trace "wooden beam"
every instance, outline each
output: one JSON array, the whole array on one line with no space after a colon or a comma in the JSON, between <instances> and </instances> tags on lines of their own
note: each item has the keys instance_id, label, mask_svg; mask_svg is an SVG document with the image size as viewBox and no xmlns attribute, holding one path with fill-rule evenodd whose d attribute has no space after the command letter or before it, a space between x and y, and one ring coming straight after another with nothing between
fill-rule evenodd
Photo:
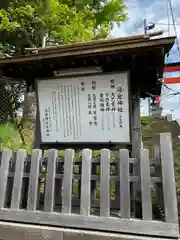
<instances>
[{"instance_id":1,"label":"wooden beam","mask_svg":"<svg viewBox=\"0 0 180 240\"><path fill-rule=\"evenodd\" d=\"M156 238L158 237L149 236L145 235L145 236L126 234L112 233L105 231L93 231L82 229L84 230L76 229L71 229L59 227L45 226L29 224L16 223L8 222L0 222L0 228L1 238L3 239L14 240L25 239L25 235L26 237L27 235L29 240L34 240L45 239L44 235L45 237L46 235L46 239L51 240L59 240L78 239L83 240L87 238L88 239L94 239L98 240L102 239L107 240L113 239L120 240L156 240L160 239L163 240L167 240L167 238ZM174 240L172 239L178 239L169 237L168 239Z\"/></svg>"},{"instance_id":2,"label":"wooden beam","mask_svg":"<svg viewBox=\"0 0 180 240\"><path fill-rule=\"evenodd\" d=\"M107 41L94 42L74 44L62 45L55 49L39 51L39 54L23 55L19 56L15 56L10 59L6 58L0 59L0 65L3 64L31 63L32 61L36 61L48 59L77 56L88 56L97 55L103 53L105 56L109 52L115 51L117 53L121 52L125 52L144 51L144 49L156 48L165 47L168 51L173 45L175 41L174 37L149 40L149 37L145 36L140 38L130 39L109 40Z\"/></svg>"},{"instance_id":3,"label":"wooden beam","mask_svg":"<svg viewBox=\"0 0 180 240\"><path fill-rule=\"evenodd\" d=\"M103 230L107 232L118 232L132 234L136 234L156 236L171 238L175 238L179 237L179 228L178 224L172 223L167 223L155 221L149 221L134 219L125 219L110 217L99 217L91 215L92 216L83 216L75 214L59 214L54 212L50 213L38 211L25 211L20 209L16 210L2 208L4 209L0 209L0 219L3 219L3 221L7 221L16 222L36 224L45 225L74 228L84 229L99 230Z\"/></svg>"}]
</instances>

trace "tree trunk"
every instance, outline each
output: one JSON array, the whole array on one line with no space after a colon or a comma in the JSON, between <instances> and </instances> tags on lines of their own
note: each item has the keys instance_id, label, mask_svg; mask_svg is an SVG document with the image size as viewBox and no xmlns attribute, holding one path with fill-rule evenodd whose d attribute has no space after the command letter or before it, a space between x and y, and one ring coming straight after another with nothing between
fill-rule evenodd
<instances>
[{"instance_id":1,"label":"tree trunk","mask_svg":"<svg viewBox=\"0 0 180 240\"><path fill-rule=\"evenodd\" d=\"M26 92L24 98L24 103L23 118L22 120L23 124L29 123L32 124L30 123L35 123L36 119L36 96L35 92Z\"/></svg>"},{"instance_id":2,"label":"tree trunk","mask_svg":"<svg viewBox=\"0 0 180 240\"><path fill-rule=\"evenodd\" d=\"M5 85L2 83L0 83L0 124L3 124L7 122L9 116L12 111L9 98L9 95L5 88Z\"/></svg>"}]
</instances>

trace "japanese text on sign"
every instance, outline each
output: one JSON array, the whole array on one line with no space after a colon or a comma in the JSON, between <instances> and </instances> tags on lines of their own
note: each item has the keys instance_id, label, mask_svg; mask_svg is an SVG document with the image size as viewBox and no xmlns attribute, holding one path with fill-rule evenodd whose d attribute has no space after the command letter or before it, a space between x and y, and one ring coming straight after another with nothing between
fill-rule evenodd
<instances>
[{"instance_id":1,"label":"japanese text on sign","mask_svg":"<svg viewBox=\"0 0 180 240\"><path fill-rule=\"evenodd\" d=\"M47 143L55 142L84 143L104 143L108 142L117 143L130 141L129 118L129 107L128 84L128 74L125 72L122 73L102 75L63 79L38 80L38 90L41 126L41 134L42 142Z\"/></svg>"}]
</instances>

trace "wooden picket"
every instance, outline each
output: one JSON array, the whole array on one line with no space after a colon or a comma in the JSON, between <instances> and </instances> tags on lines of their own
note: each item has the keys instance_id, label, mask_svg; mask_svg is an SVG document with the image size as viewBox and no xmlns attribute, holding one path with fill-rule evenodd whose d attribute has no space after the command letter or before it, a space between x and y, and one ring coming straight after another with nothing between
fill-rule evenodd
<instances>
[{"instance_id":1,"label":"wooden picket","mask_svg":"<svg viewBox=\"0 0 180 240\"><path fill-rule=\"evenodd\" d=\"M91 205L91 197L90 199L91 193L91 184L90 186L91 180L91 167L92 151L88 149L84 149L82 152L82 175L81 180L83 184L81 184L81 189L80 214L85 216L89 216L90 215Z\"/></svg>"},{"instance_id":2,"label":"wooden picket","mask_svg":"<svg viewBox=\"0 0 180 240\"><path fill-rule=\"evenodd\" d=\"M15 169L14 178L12 194L11 205L11 209L15 209L13 210L19 209L19 207L21 199L22 180L23 177L24 163L26 155L26 154L25 150L18 150L17 152Z\"/></svg>"},{"instance_id":3,"label":"wooden picket","mask_svg":"<svg viewBox=\"0 0 180 240\"><path fill-rule=\"evenodd\" d=\"M47 171L46 178L45 198L44 207L44 211L49 212L53 212L54 202L54 196L55 180L56 168L57 150L53 150L53 149L48 151Z\"/></svg>"},{"instance_id":4,"label":"wooden picket","mask_svg":"<svg viewBox=\"0 0 180 240\"><path fill-rule=\"evenodd\" d=\"M69 149L65 151L64 169L63 185L62 194L62 213L69 214L71 213L71 209L72 205L71 206L72 192L72 183L73 167L73 163L74 151Z\"/></svg>"},{"instance_id":5,"label":"wooden picket","mask_svg":"<svg viewBox=\"0 0 180 240\"><path fill-rule=\"evenodd\" d=\"M129 154L128 150L124 149L123 151L123 148L120 152L120 172L120 201L121 217L124 218L130 218L130 192L129 175Z\"/></svg>"},{"instance_id":6,"label":"wooden picket","mask_svg":"<svg viewBox=\"0 0 180 240\"><path fill-rule=\"evenodd\" d=\"M101 162L100 181L100 216L107 217L109 217L110 213L110 191L109 187L110 173L110 151L106 149L102 149L104 150L101 150Z\"/></svg>"},{"instance_id":7,"label":"wooden picket","mask_svg":"<svg viewBox=\"0 0 180 240\"><path fill-rule=\"evenodd\" d=\"M5 197L7 185L7 180L9 167L9 163L12 156L12 152L9 150L4 150L2 153L1 163L0 174L0 208L3 208L4 206L5 201Z\"/></svg>"},{"instance_id":8,"label":"wooden picket","mask_svg":"<svg viewBox=\"0 0 180 240\"><path fill-rule=\"evenodd\" d=\"M27 210L31 211L35 211L36 210L37 198L37 191L38 187L39 173L40 160L42 156L42 151L40 150L33 150L32 154L31 163L31 167L29 179L29 190L28 195Z\"/></svg>"},{"instance_id":9,"label":"wooden picket","mask_svg":"<svg viewBox=\"0 0 180 240\"><path fill-rule=\"evenodd\" d=\"M143 149L145 150L141 150L140 162L141 180L141 186L142 204L142 212L143 220L152 220L152 204L151 191L151 187L150 170L149 153L147 149Z\"/></svg>"},{"instance_id":10,"label":"wooden picket","mask_svg":"<svg viewBox=\"0 0 180 240\"><path fill-rule=\"evenodd\" d=\"M176 237L179 231L178 226L176 196L173 162L171 136L167 132L160 135L160 162L157 156L152 159L149 158L149 152L146 148L141 150L140 165L140 176L132 176L129 165L137 163L136 159L130 158L129 149L119 149L119 159L112 160L110 150L106 149L102 149L100 153L100 157L92 158L92 150L88 149L82 150L82 158L74 158L74 150L70 149L65 150L65 154L64 159L58 157L58 151L54 149L48 150L48 157L42 157L42 151L37 149L33 150L31 157L26 155L25 150L18 150L16 154L16 159L15 170L11 167L12 163L12 152L9 150L2 150L0 173L0 220L6 221L25 222L65 227L69 227L109 231L126 233L143 234L168 237ZM155 200L151 198L152 185L162 182L163 189L165 216L165 222L162 219L154 220L153 206ZM130 184L132 182L140 182L141 188L142 208L141 219L133 218L131 208L132 202ZM27 203L23 205L27 207L22 209L22 200L23 186L24 179L29 179L29 186L27 194ZM91 182L96 180L96 191L100 191L100 199L96 193L96 200L92 195ZM162 176L151 175L151 168L156 172L157 166L161 167ZM13 186L11 194L8 185L8 181L13 177ZM58 163L63 163L62 171L57 173ZM41 191L40 183L42 179L46 183ZM81 173L77 173L77 162L81 167ZM10 197L11 201L10 207L8 209L6 202ZM96 164L96 172L92 171L92 163ZM75 198L73 188L79 191ZM24 167L29 161L31 169ZM59 185L55 184L57 179L62 180L62 184L58 181ZM38 208L42 203L45 207ZM59 190L60 194L55 195ZM119 188L116 193L117 185ZM43 201L39 198L40 194ZM82 184L77 186L78 182ZM114 194L112 199L112 193Z\"/></svg>"}]
</instances>

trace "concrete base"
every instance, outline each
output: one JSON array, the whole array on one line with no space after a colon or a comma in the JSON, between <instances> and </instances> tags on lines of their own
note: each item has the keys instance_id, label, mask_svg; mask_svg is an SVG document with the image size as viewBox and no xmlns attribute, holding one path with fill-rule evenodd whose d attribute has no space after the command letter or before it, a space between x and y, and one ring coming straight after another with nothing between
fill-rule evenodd
<instances>
[{"instance_id":1,"label":"concrete base","mask_svg":"<svg viewBox=\"0 0 180 240\"><path fill-rule=\"evenodd\" d=\"M94 231L87 231L79 230L67 229L51 227L34 225L24 224L9 223L5 222L0 222L0 239L3 240L58 240L91 240L95 239L96 240L163 240L164 238L149 237L143 236L128 235L120 234L116 234Z\"/></svg>"}]
</instances>

